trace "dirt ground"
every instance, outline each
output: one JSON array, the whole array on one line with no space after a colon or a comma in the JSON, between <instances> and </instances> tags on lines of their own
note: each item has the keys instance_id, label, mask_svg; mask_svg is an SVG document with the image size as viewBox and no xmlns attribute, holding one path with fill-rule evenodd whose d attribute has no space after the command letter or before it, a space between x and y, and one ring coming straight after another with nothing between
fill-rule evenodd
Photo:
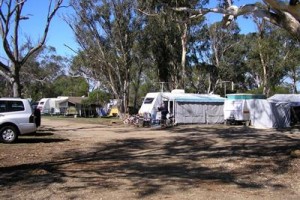
<instances>
[{"instance_id":1,"label":"dirt ground","mask_svg":"<svg viewBox=\"0 0 300 200\"><path fill-rule=\"evenodd\" d=\"M166 129L155 128L139 128L118 123L92 124L77 123L73 121L42 118L42 126L35 135L20 137L18 142L14 144L0 144L0 199L105 199L109 200L118 199L170 199L174 200L191 199L248 199L300 199L300 158L294 158L290 153L300 149L300 133L299 129L285 130L259 130L241 126L209 125L182 125Z\"/></svg>"}]
</instances>

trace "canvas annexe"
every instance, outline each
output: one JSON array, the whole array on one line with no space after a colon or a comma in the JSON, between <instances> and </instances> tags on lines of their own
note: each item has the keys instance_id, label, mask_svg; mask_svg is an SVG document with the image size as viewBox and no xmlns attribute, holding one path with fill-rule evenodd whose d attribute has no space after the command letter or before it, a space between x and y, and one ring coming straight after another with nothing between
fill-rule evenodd
<instances>
[{"instance_id":1,"label":"canvas annexe","mask_svg":"<svg viewBox=\"0 0 300 200\"><path fill-rule=\"evenodd\" d=\"M139 111L139 114L142 115L145 113L149 113L153 121L160 119L160 113L158 109L163 103L168 109L169 113L168 115L174 117L174 124L189 124L193 123L212 124L224 123L224 116L223 112L224 102L225 98L220 97L219 95L209 94L200 94L186 93L182 90L174 90L171 92L156 92L147 94Z\"/></svg>"}]
</instances>

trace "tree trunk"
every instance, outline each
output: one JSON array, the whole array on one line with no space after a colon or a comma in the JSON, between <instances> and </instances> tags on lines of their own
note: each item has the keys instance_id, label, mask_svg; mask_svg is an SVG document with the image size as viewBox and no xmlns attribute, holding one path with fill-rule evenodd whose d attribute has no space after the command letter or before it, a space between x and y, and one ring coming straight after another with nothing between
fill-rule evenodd
<instances>
[{"instance_id":1,"label":"tree trunk","mask_svg":"<svg viewBox=\"0 0 300 200\"><path fill-rule=\"evenodd\" d=\"M297 90L297 74L296 70L292 69L294 70L291 70L292 73L291 77L292 81L292 92L293 94L297 94L298 93Z\"/></svg>"},{"instance_id":2,"label":"tree trunk","mask_svg":"<svg viewBox=\"0 0 300 200\"><path fill-rule=\"evenodd\" d=\"M186 61L187 47L187 43L188 27L187 23L184 23L184 28L183 33L181 38L182 48L182 59L181 57L182 78L181 82L180 87L184 89L185 87L186 71Z\"/></svg>"},{"instance_id":3,"label":"tree trunk","mask_svg":"<svg viewBox=\"0 0 300 200\"><path fill-rule=\"evenodd\" d=\"M143 70L143 63L140 63L138 60L137 63L139 67L138 75L137 78L137 82L134 88L134 95L133 106L134 110L136 110L138 105L137 106L138 98L138 94L139 90L138 90L140 86L141 82L141 77Z\"/></svg>"},{"instance_id":4,"label":"tree trunk","mask_svg":"<svg viewBox=\"0 0 300 200\"><path fill-rule=\"evenodd\" d=\"M20 70L21 66L17 64L15 64L13 65L12 78L13 93L13 97L22 97L22 88L20 80Z\"/></svg>"},{"instance_id":5,"label":"tree trunk","mask_svg":"<svg viewBox=\"0 0 300 200\"><path fill-rule=\"evenodd\" d=\"M265 61L261 52L261 48L262 48L260 44L259 45L259 52L260 60L263 71L263 78L262 76L263 82L263 94L267 96L269 95L270 89L268 81L268 67L266 62Z\"/></svg>"},{"instance_id":6,"label":"tree trunk","mask_svg":"<svg viewBox=\"0 0 300 200\"><path fill-rule=\"evenodd\" d=\"M210 93L211 92L212 84L211 78L211 74L210 73L206 76L208 77L208 87L206 93Z\"/></svg>"}]
</instances>

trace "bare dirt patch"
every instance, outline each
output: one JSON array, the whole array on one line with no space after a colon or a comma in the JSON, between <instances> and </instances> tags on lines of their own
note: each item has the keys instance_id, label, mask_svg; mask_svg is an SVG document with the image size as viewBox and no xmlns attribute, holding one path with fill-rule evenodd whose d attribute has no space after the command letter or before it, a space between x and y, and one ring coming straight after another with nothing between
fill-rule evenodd
<instances>
[{"instance_id":1,"label":"bare dirt patch","mask_svg":"<svg viewBox=\"0 0 300 200\"><path fill-rule=\"evenodd\" d=\"M158 128L138 128L117 123L105 123L101 124L79 123L73 120L53 120L42 118L43 125L35 135L27 136L21 136L17 143L8 145L0 143L0 199L179 199L300 199L300 159L291 157L291 152L300 148L300 130L259 130L241 126L207 125L182 125L162 130Z\"/></svg>"}]
</instances>

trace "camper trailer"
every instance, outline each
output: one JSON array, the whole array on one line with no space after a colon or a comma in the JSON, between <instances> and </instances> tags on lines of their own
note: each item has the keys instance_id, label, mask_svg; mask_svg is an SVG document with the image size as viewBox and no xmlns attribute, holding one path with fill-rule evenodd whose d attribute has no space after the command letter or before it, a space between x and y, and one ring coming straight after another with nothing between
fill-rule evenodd
<instances>
[{"instance_id":1,"label":"camper trailer","mask_svg":"<svg viewBox=\"0 0 300 200\"><path fill-rule=\"evenodd\" d=\"M223 123L224 121L223 109L224 103L224 99L218 95L208 94L201 94L185 93L184 90L174 90L171 92L165 92L149 93L147 94L139 111L139 115L143 115L145 113L150 113L151 117L151 120L160 120L161 114L158 108L163 104L167 107L169 114L169 118L171 115L175 124L210 124Z\"/></svg>"}]
</instances>

